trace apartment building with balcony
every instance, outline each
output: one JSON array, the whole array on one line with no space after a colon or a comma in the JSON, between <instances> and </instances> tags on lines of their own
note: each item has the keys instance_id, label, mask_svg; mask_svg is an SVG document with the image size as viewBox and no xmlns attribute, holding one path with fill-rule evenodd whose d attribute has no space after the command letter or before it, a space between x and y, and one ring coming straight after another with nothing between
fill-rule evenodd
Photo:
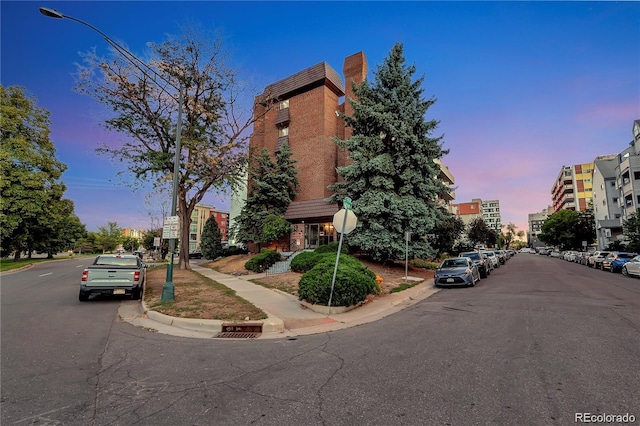
<instances>
[{"instance_id":1,"label":"apartment building with balcony","mask_svg":"<svg viewBox=\"0 0 640 426\"><path fill-rule=\"evenodd\" d=\"M633 134L634 138L629 148L618 155L618 164L616 168L616 187L618 190L618 203L621 210L622 220L626 219L632 214L636 212L640 206L640 120L635 120L633 126Z\"/></svg>"},{"instance_id":2,"label":"apartment building with balcony","mask_svg":"<svg viewBox=\"0 0 640 426\"><path fill-rule=\"evenodd\" d=\"M553 208L555 212L568 209L578 211L584 211L592 207L592 179L593 163L586 163L569 166L562 166L559 174L555 181L551 191Z\"/></svg>"},{"instance_id":3,"label":"apartment building with balcony","mask_svg":"<svg viewBox=\"0 0 640 426\"><path fill-rule=\"evenodd\" d=\"M619 239L622 234L622 212L618 189L616 185L616 168L618 165L618 155L609 155L607 156L599 156L594 160L593 181L593 209L595 224L597 246L599 250L603 250L607 248L610 243Z\"/></svg>"},{"instance_id":4,"label":"apartment building with balcony","mask_svg":"<svg viewBox=\"0 0 640 426\"><path fill-rule=\"evenodd\" d=\"M195 206L191 216L191 221L189 237L189 251L200 250L201 235L207 220L211 217L215 219L221 234L221 240L223 243L227 241L227 236L229 224L229 213L225 211L220 211L214 206L199 204Z\"/></svg>"},{"instance_id":5,"label":"apartment building with balcony","mask_svg":"<svg viewBox=\"0 0 640 426\"><path fill-rule=\"evenodd\" d=\"M250 150L257 153L265 147L273 157L283 144L289 144L298 174L299 183L296 195L284 216L294 227L287 244L281 244L277 248L286 251L295 251L319 246L337 240L337 235L332 224L333 216L339 209L338 204L326 202L332 194L328 187L340 179L336 169L347 164L348 152L334 144L334 138L345 139L351 137L351 132L337 112L341 112L349 116L353 115L352 105L345 99L354 98L353 83L359 84L367 78L368 66L364 52L359 52L345 58L342 71L344 79L325 61L267 86L256 104L254 116L261 118L256 120L250 140ZM440 168L439 178L449 187L455 183L453 176L446 166L439 162ZM447 192L439 195L439 202L447 206L454 196L453 188Z\"/></svg>"}]
</instances>

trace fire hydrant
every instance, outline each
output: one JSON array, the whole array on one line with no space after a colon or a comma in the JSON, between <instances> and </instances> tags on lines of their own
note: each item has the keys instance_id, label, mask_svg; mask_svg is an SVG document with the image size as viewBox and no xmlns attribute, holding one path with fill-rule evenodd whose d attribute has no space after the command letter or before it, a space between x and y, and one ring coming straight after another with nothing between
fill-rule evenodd
<instances>
[{"instance_id":1,"label":"fire hydrant","mask_svg":"<svg viewBox=\"0 0 640 426\"><path fill-rule=\"evenodd\" d=\"M378 288L378 292L381 292L381 283L383 282L383 278L381 276L377 275L376 275L375 279L377 283Z\"/></svg>"}]
</instances>

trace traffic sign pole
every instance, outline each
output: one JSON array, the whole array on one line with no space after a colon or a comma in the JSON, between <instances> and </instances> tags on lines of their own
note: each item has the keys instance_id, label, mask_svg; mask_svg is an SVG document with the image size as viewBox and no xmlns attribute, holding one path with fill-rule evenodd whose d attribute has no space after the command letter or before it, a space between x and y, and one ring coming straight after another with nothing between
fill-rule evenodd
<instances>
[{"instance_id":1,"label":"traffic sign pole","mask_svg":"<svg viewBox=\"0 0 640 426\"><path fill-rule=\"evenodd\" d=\"M328 314L331 315L331 307L332 297L334 290L335 283L337 272L340 254L344 236L344 232L341 232L340 235L339 243L334 270L331 287L330 296L328 304ZM344 214L342 226L341 230L345 231L347 219L348 214Z\"/></svg>"}]
</instances>

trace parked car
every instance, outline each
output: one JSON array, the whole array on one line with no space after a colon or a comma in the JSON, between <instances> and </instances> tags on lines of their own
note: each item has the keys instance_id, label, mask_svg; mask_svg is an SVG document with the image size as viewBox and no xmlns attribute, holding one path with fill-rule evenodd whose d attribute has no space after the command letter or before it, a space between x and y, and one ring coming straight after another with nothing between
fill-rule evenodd
<instances>
[{"instance_id":1,"label":"parked car","mask_svg":"<svg viewBox=\"0 0 640 426\"><path fill-rule=\"evenodd\" d=\"M590 255L590 253L586 252L580 252L576 257L575 262L580 264L583 265L587 265L588 259Z\"/></svg>"},{"instance_id":2,"label":"parked car","mask_svg":"<svg viewBox=\"0 0 640 426\"><path fill-rule=\"evenodd\" d=\"M447 258L439 265L435 272L434 279L434 284L436 287L445 286L474 286L480 279L480 275L477 267L469 257L458 257L456 258Z\"/></svg>"},{"instance_id":3,"label":"parked car","mask_svg":"<svg viewBox=\"0 0 640 426\"><path fill-rule=\"evenodd\" d=\"M201 259L203 256L202 251L198 250L194 250L189 252L189 258L192 259Z\"/></svg>"},{"instance_id":4,"label":"parked car","mask_svg":"<svg viewBox=\"0 0 640 426\"><path fill-rule=\"evenodd\" d=\"M640 278L640 255L634 257L627 262L622 266L622 274L626 276L632 277L636 277Z\"/></svg>"},{"instance_id":5,"label":"parked car","mask_svg":"<svg viewBox=\"0 0 640 426\"><path fill-rule=\"evenodd\" d=\"M126 295L130 296L135 300L141 299L144 290L147 266L138 255L116 254L104 254L96 257L93 263L86 268L82 273L79 297L79 301L87 301L91 295Z\"/></svg>"},{"instance_id":6,"label":"parked car","mask_svg":"<svg viewBox=\"0 0 640 426\"><path fill-rule=\"evenodd\" d=\"M613 273L622 271L622 266L638 254L634 253L622 252L612 252L601 262L601 269L609 271Z\"/></svg>"},{"instance_id":7,"label":"parked car","mask_svg":"<svg viewBox=\"0 0 640 426\"><path fill-rule=\"evenodd\" d=\"M493 268L490 260L483 253L476 251L469 252L464 252L459 254L459 257L469 257L478 268L479 272L481 278L487 278Z\"/></svg>"},{"instance_id":8,"label":"parked car","mask_svg":"<svg viewBox=\"0 0 640 426\"><path fill-rule=\"evenodd\" d=\"M602 261L611 253L608 251L596 251L589 257L588 261L587 266L599 269L601 268L601 265Z\"/></svg>"},{"instance_id":9,"label":"parked car","mask_svg":"<svg viewBox=\"0 0 640 426\"><path fill-rule=\"evenodd\" d=\"M500 262L497 256L494 251L490 251L484 250L480 252L484 254L485 254L492 263L494 269L500 267Z\"/></svg>"},{"instance_id":10,"label":"parked car","mask_svg":"<svg viewBox=\"0 0 640 426\"><path fill-rule=\"evenodd\" d=\"M549 256L555 258L559 258L561 257L561 253L559 252L560 251L554 250L550 252Z\"/></svg>"},{"instance_id":11,"label":"parked car","mask_svg":"<svg viewBox=\"0 0 640 426\"><path fill-rule=\"evenodd\" d=\"M496 256L497 256L499 261L501 264L505 264L507 259L507 256L505 251L501 250L495 250Z\"/></svg>"}]
</instances>

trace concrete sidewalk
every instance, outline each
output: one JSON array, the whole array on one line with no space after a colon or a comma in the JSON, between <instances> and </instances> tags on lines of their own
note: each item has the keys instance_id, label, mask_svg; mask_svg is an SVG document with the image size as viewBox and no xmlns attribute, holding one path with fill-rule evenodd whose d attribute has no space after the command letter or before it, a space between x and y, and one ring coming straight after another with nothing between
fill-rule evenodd
<instances>
[{"instance_id":1,"label":"concrete sidewalk","mask_svg":"<svg viewBox=\"0 0 640 426\"><path fill-rule=\"evenodd\" d=\"M366 323L383 318L434 294L438 289L434 287L432 279L426 280L407 290L376 298L372 301L350 310L340 307L332 308L329 313L326 306L313 306L288 293L264 287L253 283L247 280L266 276L263 274L238 277L220 273L211 269L192 264L193 270L232 289L241 297L264 311L268 316L266 320L256 321L262 323L262 333L260 338L281 338L327 332ZM147 309L144 302L131 301L122 303L119 312L120 318L136 326L166 334L186 337L203 338L214 338L222 329L223 320L204 320L170 317ZM410 281L418 281L422 279L408 277Z\"/></svg>"}]
</instances>

